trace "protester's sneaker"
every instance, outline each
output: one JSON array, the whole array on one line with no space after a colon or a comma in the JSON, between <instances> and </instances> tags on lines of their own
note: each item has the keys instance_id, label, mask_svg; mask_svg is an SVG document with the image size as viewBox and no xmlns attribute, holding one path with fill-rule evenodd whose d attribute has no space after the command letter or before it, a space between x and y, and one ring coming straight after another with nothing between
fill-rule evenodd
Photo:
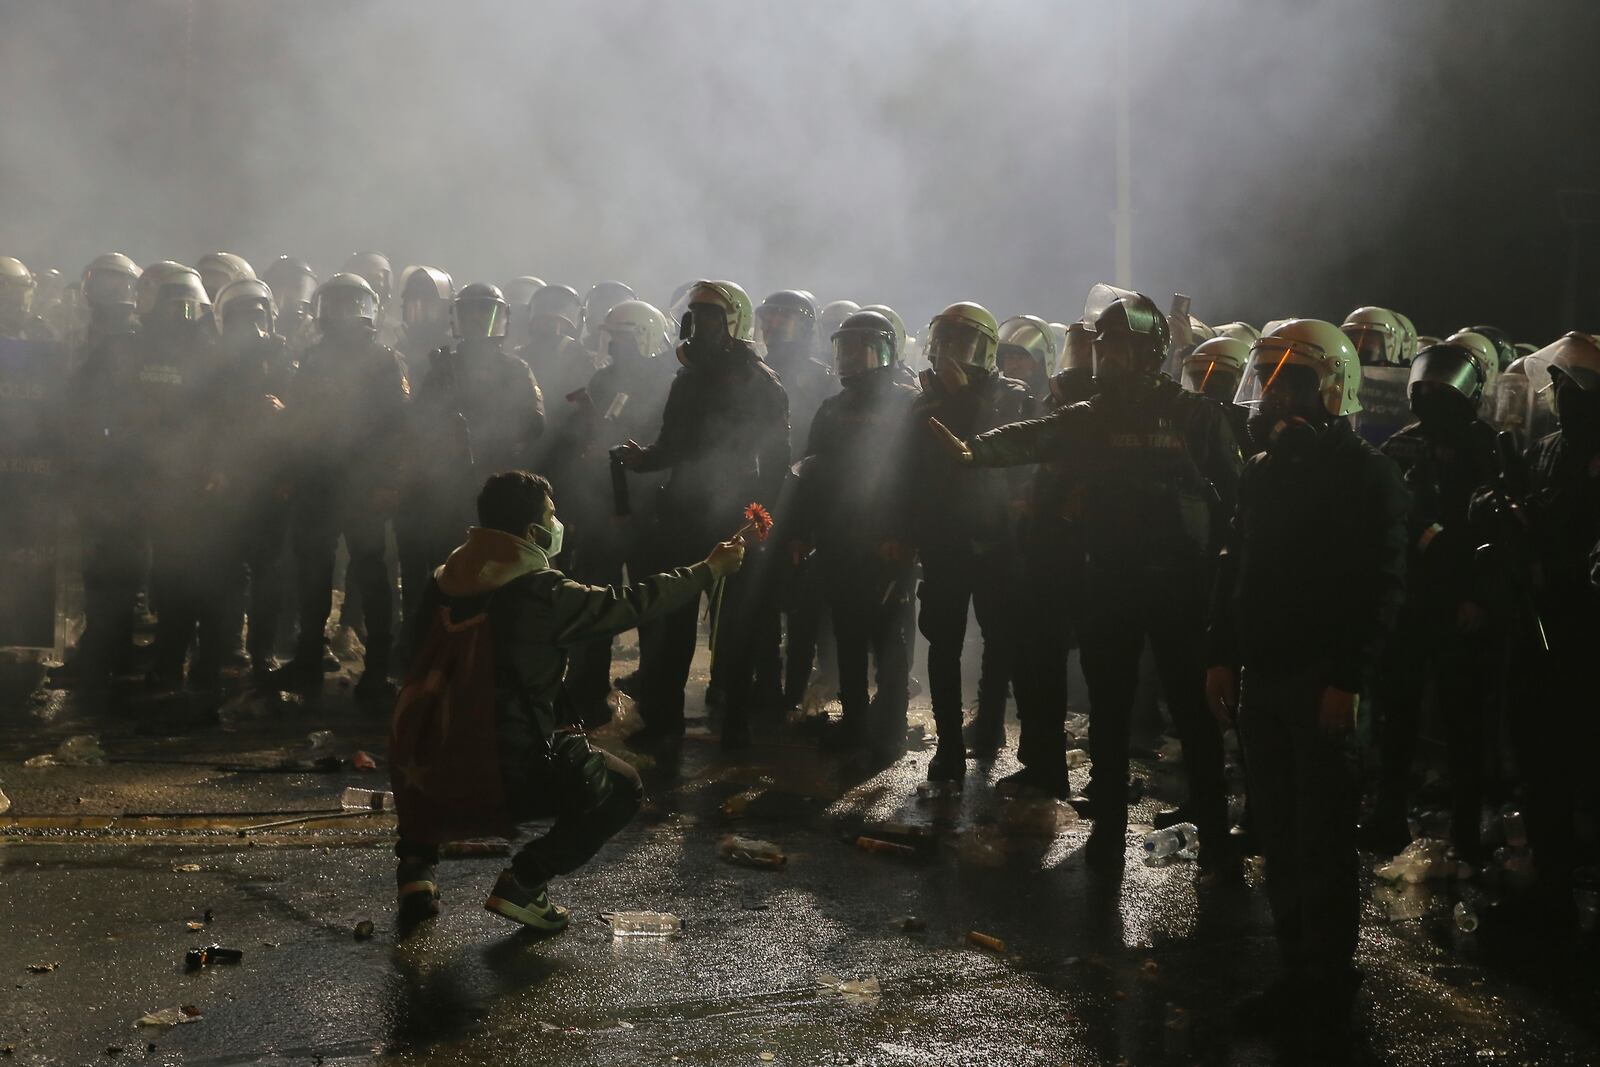
<instances>
[{"instance_id":1,"label":"protester's sneaker","mask_svg":"<svg viewBox=\"0 0 1600 1067\"><path fill-rule=\"evenodd\" d=\"M439 914L439 895L434 867L430 865L406 861L400 863L397 869L397 884L398 922L402 929L408 929Z\"/></svg>"},{"instance_id":2,"label":"protester's sneaker","mask_svg":"<svg viewBox=\"0 0 1600 1067\"><path fill-rule=\"evenodd\" d=\"M542 884L533 888L525 887L510 868L502 872L485 903L487 910L534 929L552 933L564 930L570 921L567 909L554 904L549 898L547 885Z\"/></svg>"}]
</instances>

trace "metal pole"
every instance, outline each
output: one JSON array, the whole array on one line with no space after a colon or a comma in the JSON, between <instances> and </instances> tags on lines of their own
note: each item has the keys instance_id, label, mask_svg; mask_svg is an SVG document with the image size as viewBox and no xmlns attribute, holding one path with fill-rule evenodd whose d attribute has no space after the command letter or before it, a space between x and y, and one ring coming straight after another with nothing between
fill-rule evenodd
<instances>
[{"instance_id":1,"label":"metal pole","mask_svg":"<svg viewBox=\"0 0 1600 1067\"><path fill-rule=\"evenodd\" d=\"M1122 288L1132 288L1131 237L1131 121L1129 57L1130 49L1130 26L1127 2L1116 5L1117 17L1116 101L1116 203L1114 215L1115 243L1115 284Z\"/></svg>"}]
</instances>

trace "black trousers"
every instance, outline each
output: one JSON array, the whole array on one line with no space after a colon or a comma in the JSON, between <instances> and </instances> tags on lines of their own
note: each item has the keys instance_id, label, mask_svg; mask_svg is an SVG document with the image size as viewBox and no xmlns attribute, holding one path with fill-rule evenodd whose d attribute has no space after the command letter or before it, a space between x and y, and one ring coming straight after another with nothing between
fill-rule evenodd
<instances>
[{"instance_id":1,"label":"black trousers","mask_svg":"<svg viewBox=\"0 0 1600 1067\"><path fill-rule=\"evenodd\" d=\"M1017 653L1013 666L1012 686L1020 722L1019 761L1027 767L1053 777L1065 776L1065 719L1068 708L1067 658L1073 643L1072 618L1082 591L1081 562L1074 559L1069 531L1039 529L1024 541L1023 568L1017 600Z\"/></svg>"},{"instance_id":2,"label":"black trousers","mask_svg":"<svg viewBox=\"0 0 1600 1067\"><path fill-rule=\"evenodd\" d=\"M979 713L1003 713L1012 669L1013 649L1009 598L1014 589L1013 563L1004 550L984 553L931 550L922 555L923 577L917 593L920 604L918 627L929 644L928 657L929 688L938 737L942 744L962 745L963 696L961 662L970 604L977 618L983 643L979 688Z\"/></svg>"},{"instance_id":3,"label":"black trousers","mask_svg":"<svg viewBox=\"0 0 1600 1067\"><path fill-rule=\"evenodd\" d=\"M1125 827L1131 717L1139 680L1141 652L1147 639L1155 658L1169 713L1181 740L1194 820L1205 842L1225 841L1228 831L1222 738L1220 729L1206 706L1204 688L1205 667L1202 654L1204 577L1199 567L1191 571L1144 572L1130 575L1089 574L1079 631L1081 661L1090 700L1091 797L1096 827L1120 834Z\"/></svg>"},{"instance_id":4,"label":"black trousers","mask_svg":"<svg viewBox=\"0 0 1600 1067\"><path fill-rule=\"evenodd\" d=\"M77 660L87 674L102 678L112 673L126 673L132 665L135 602L144 576L149 543L149 513L144 501L125 487L105 486L79 502L78 512L84 546L83 579L85 598L85 628L78 644Z\"/></svg>"},{"instance_id":5,"label":"black trousers","mask_svg":"<svg viewBox=\"0 0 1600 1067\"><path fill-rule=\"evenodd\" d=\"M555 816L550 830L528 842L515 853L511 865L519 881L530 887L541 886L554 877L570 873L594 857L603 845L633 819L643 800L643 788L638 774L629 764L602 750L596 750L604 758L603 783L587 783L553 773L539 773L549 765L533 768L528 775L506 775L513 817L520 823ZM438 863L439 847L402 839L396 846L396 855L402 862ZM606 796L598 805L592 801L596 792Z\"/></svg>"},{"instance_id":6,"label":"black trousers","mask_svg":"<svg viewBox=\"0 0 1600 1067\"><path fill-rule=\"evenodd\" d=\"M393 638L392 588L385 558L385 516L373 510L357 491L341 486L306 486L295 502L292 517L292 535L297 561L297 583L300 614L296 661L319 665L326 647L324 631L331 610L335 552L339 535L343 535L350 556L346 584L360 589L367 630L367 669L387 670Z\"/></svg>"},{"instance_id":7,"label":"black trousers","mask_svg":"<svg viewBox=\"0 0 1600 1067\"><path fill-rule=\"evenodd\" d=\"M227 640L224 633L231 548L226 510L217 502L202 497L200 493L178 491L154 502L149 523L151 542L151 590L158 605L154 665L157 676L171 683L181 682L190 647L196 648L195 675L213 681L221 666Z\"/></svg>"},{"instance_id":8,"label":"black trousers","mask_svg":"<svg viewBox=\"0 0 1600 1067\"><path fill-rule=\"evenodd\" d=\"M234 604L243 605L248 618L247 649L253 663L258 667L268 662L276 647L285 596L285 581L281 563L285 548L290 513L286 502L274 498L271 488L251 492L243 504L235 510L231 531L232 557L229 563L227 599L227 638L230 645L236 642ZM240 586L247 576L247 587Z\"/></svg>"},{"instance_id":9,"label":"black trousers","mask_svg":"<svg viewBox=\"0 0 1600 1067\"><path fill-rule=\"evenodd\" d=\"M1484 761L1486 716L1503 658L1497 630L1487 629L1473 633L1457 632L1453 614L1439 611L1422 612L1411 606L1402 616L1396 633L1430 635L1419 642L1391 642L1385 651L1376 694L1379 714L1380 781L1377 805L1380 812L1393 817L1404 817L1410 793L1412 769L1418 745L1424 695L1431 682L1435 703L1445 728L1452 799L1452 837L1458 849L1475 856L1479 849L1481 808L1485 792Z\"/></svg>"},{"instance_id":10,"label":"black trousers","mask_svg":"<svg viewBox=\"0 0 1600 1067\"><path fill-rule=\"evenodd\" d=\"M1357 941L1360 905L1356 827L1359 802L1358 761L1354 734L1332 735L1322 730L1317 717L1322 686L1312 675L1272 676L1247 668L1242 672L1238 726L1249 776L1253 827L1266 859L1266 889L1279 946L1291 979L1338 985L1351 972Z\"/></svg>"},{"instance_id":11,"label":"black trousers","mask_svg":"<svg viewBox=\"0 0 1600 1067\"><path fill-rule=\"evenodd\" d=\"M833 622L839 677L839 691L845 729L864 738L891 741L905 734L911 647L905 607L914 587L911 566L882 564L870 551L857 554L836 553L819 556L817 577ZM869 661L876 662L876 694L869 700L868 691Z\"/></svg>"},{"instance_id":12,"label":"black trousers","mask_svg":"<svg viewBox=\"0 0 1600 1067\"><path fill-rule=\"evenodd\" d=\"M761 608L760 593L771 548L752 544L747 547L743 569L724 580L712 670L723 690L726 710L724 730L747 725L757 625ZM698 639L700 601L699 597L640 629L642 685L639 712L649 728L671 734L683 731L685 691ZM657 569L686 565L703 558L721 534L703 528L689 535L676 537L666 549L666 562ZM708 596L715 604L715 586Z\"/></svg>"}]
</instances>

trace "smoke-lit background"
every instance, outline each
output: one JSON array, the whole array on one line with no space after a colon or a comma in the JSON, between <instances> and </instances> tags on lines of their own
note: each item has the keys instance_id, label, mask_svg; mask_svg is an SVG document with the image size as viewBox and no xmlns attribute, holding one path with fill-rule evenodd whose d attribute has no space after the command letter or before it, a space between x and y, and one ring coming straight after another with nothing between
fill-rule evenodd
<instances>
[{"instance_id":1,"label":"smoke-lit background","mask_svg":"<svg viewBox=\"0 0 1600 1067\"><path fill-rule=\"evenodd\" d=\"M310 259L324 277L356 249L444 267L461 283L531 274L577 286L615 276L660 303L677 283L702 275L739 279L756 297L781 286L899 306L915 324L948 301L977 298L997 313L1076 317L1090 283L1113 278L1118 5L1077 0L814 2L278 0L262 4L177 0L4 0L0 5L0 252L75 275L94 253L122 249L142 262L228 248L262 265L283 251ZM1129 4L1134 284L1164 302L1178 289L1206 321L1342 314L1369 302L1408 312L1426 334L1486 321L1541 344L1571 325L1600 329L1600 230L1564 223L1558 190L1600 188L1599 5L1590 0L1138 0Z\"/></svg>"}]
</instances>

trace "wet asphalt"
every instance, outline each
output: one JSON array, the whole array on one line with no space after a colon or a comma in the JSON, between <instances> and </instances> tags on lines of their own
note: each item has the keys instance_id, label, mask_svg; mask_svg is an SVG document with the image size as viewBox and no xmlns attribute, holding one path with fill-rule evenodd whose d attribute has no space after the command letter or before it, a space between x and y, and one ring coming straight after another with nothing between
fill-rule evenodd
<instances>
[{"instance_id":1,"label":"wet asphalt","mask_svg":"<svg viewBox=\"0 0 1600 1067\"><path fill-rule=\"evenodd\" d=\"M974 769L961 796L928 802L915 793L931 751L915 747L887 770L820 755L800 729L767 720L751 752L726 757L700 724L673 765L640 759L649 799L643 814L584 869L551 887L574 921L559 937L536 937L483 910L483 898L506 859L498 846L441 864L442 916L406 937L393 924L392 820L373 814L246 833L238 829L333 807L343 786L386 787L384 771L312 773L265 769L308 754L306 733L331 728L339 755L383 751L386 722L352 706L338 677L318 702L221 728L205 702L145 701L108 710L67 694L34 691L31 668L8 667L0 713L0 783L14 806L0 821L0 1063L249 1063L652 1064L1253 1064L1309 1062L1307 1050L1244 1033L1231 1006L1272 979L1277 961L1257 868L1240 884L1203 884L1191 862L1149 869L1135 857L1141 825L1130 829L1128 869L1119 883L1089 875L1080 852L1089 828L1064 805L998 801L987 783L1016 768L1008 756ZM1600 1062L1600 954L1592 938L1550 922L1535 898L1506 897L1475 935L1460 935L1450 917L1457 889L1445 883L1412 891L1420 918L1397 919L1377 900L1367 902L1358 961L1366 972L1352 1062L1383 1064L1582 1064ZM669 911L685 920L683 936L665 941L614 941L599 915L616 910ZM109 759L103 766L23 768L22 762L79 733L97 733ZM738 867L719 856L718 839L731 832L773 841L788 857L781 870ZM1135 761L1147 792L1132 816L1145 821L1182 787L1167 763ZM213 942L242 951L242 962L185 971L185 952ZM191 1025L136 1026L144 1013L188 1004L200 1013ZM844 995L817 982L877 979L877 995ZM911 846L908 854L863 851L861 835ZM627 716L597 739L618 751ZM921 700L913 705L914 725L931 726Z\"/></svg>"}]
</instances>

